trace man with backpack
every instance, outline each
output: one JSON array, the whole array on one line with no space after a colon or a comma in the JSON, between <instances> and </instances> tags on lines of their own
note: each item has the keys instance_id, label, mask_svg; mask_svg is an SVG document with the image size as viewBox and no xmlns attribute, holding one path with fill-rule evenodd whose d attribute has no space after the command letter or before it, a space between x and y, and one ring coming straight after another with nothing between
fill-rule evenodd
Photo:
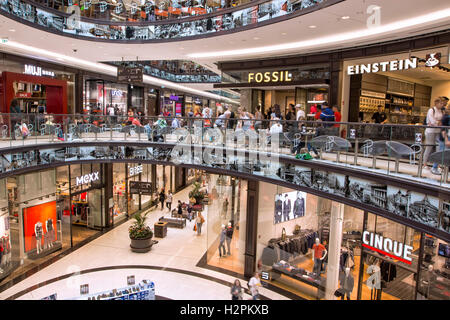
<instances>
[{"instance_id":1,"label":"man with backpack","mask_svg":"<svg viewBox=\"0 0 450 320\"><path fill-rule=\"evenodd\" d=\"M442 109L445 105L444 100L439 97L434 102L434 106L429 109L427 113L426 119L426 123L428 127L425 130L425 151L423 157L423 170L429 170L427 164L428 159L431 153L434 149L438 140L441 130L442 129L432 127L441 126L441 122L443 117ZM440 174L436 164L431 170L432 173L438 175Z\"/></svg>"}]
</instances>

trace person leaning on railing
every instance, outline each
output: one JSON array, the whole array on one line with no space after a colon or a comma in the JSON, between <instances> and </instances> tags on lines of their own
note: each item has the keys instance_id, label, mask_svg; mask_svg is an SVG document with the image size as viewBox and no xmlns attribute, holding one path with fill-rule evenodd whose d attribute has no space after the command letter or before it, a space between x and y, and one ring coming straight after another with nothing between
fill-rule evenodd
<instances>
[{"instance_id":1,"label":"person leaning on railing","mask_svg":"<svg viewBox=\"0 0 450 320\"><path fill-rule=\"evenodd\" d=\"M440 128L431 128L441 125L443 114L441 110L445 104L444 100L440 98L436 98L434 102L434 106L429 109L427 113L426 119L426 123L428 127L425 130L425 145L426 143L425 151L423 157L423 170L429 170L427 164L428 159L435 146L438 141L438 137L440 133ZM431 172L434 174L440 174L436 166L433 165Z\"/></svg>"}]
</instances>

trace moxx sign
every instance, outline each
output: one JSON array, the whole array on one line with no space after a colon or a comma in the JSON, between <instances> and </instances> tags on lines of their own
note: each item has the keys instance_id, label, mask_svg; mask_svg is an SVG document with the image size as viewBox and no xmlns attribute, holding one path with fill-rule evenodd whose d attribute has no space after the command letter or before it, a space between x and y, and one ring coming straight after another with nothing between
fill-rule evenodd
<instances>
[{"instance_id":1,"label":"moxx sign","mask_svg":"<svg viewBox=\"0 0 450 320\"><path fill-rule=\"evenodd\" d=\"M222 130L218 128L209 128L205 129L194 124L194 128L193 133L184 128L179 128L173 131L177 142L171 152L171 160L176 164L184 163L214 165L221 164L243 164L260 162L262 165L266 164L267 170L276 169L278 163L280 150L279 145L279 135L269 136L265 131L261 130L257 133L253 130Z\"/></svg>"},{"instance_id":2,"label":"moxx sign","mask_svg":"<svg viewBox=\"0 0 450 320\"><path fill-rule=\"evenodd\" d=\"M76 177L76 186L89 183L95 181L99 180L99 172L94 172L78 177Z\"/></svg>"},{"instance_id":3,"label":"moxx sign","mask_svg":"<svg viewBox=\"0 0 450 320\"><path fill-rule=\"evenodd\" d=\"M364 231L362 237L362 246L369 249L398 260L405 263L411 264L412 260L411 254L413 247L380 235L368 231Z\"/></svg>"}]
</instances>

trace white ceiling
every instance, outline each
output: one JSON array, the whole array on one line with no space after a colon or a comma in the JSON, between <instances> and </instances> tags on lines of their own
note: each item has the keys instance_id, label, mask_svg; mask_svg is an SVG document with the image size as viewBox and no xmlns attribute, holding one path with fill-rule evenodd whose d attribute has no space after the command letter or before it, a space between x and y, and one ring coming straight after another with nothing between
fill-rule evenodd
<instances>
[{"instance_id":1,"label":"white ceiling","mask_svg":"<svg viewBox=\"0 0 450 320\"><path fill-rule=\"evenodd\" d=\"M381 7L381 26L396 22L450 9L450 2L446 0L425 1L421 0L347 0L340 3L318 11L283 22L236 33L197 40L181 41L162 43L134 44L120 44L82 40L57 35L30 27L4 17L0 15L0 37L8 37L9 41L27 45L34 48L44 49L65 56L58 60L54 59L51 54L38 53L29 48L15 48L0 44L0 50L26 55L45 56L54 62L59 63L76 65L72 58L93 62L120 60L135 60L184 59L193 60L219 73L214 62L239 59L264 58L282 55L307 53L356 46L409 37L417 35L450 28L450 14L437 21L423 23L419 21L413 26L406 28L399 28L392 32L386 32L375 35L364 36L358 40L357 36L359 31L367 30L366 21L368 17L366 10L368 5L377 5ZM214 52L239 49L249 49L272 45L281 45L286 43L318 39L348 32L356 32L356 39L334 43L318 44L263 53L257 53L255 49L246 54L223 57L219 55L206 58L189 58L188 54ZM344 16L350 16L346 21L340 18ZM198 85L189 85L198 89ZM314 29L310 28L314 24Z\"/></svg>"}]
</instances>

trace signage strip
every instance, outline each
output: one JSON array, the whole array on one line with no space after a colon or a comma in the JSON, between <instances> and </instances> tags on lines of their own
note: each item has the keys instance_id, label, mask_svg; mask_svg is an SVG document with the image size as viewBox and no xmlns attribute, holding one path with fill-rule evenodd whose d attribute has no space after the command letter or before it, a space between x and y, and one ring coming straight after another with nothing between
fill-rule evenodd
<instances>
[{"instance_id":1,"label":"signage strip","mask_svg":"<svg viewBox=\"0 0 450 320\"><path fill-rule=\"evenodd\" d=\"M395 256L384 251L370 246L366 244L362 243L362 247L363 246L371 250L373 250L380 253L384 255L386 255L390 257L405 263L411 265L411 262L399 257Z\"/></svg>"}]
</instances>

